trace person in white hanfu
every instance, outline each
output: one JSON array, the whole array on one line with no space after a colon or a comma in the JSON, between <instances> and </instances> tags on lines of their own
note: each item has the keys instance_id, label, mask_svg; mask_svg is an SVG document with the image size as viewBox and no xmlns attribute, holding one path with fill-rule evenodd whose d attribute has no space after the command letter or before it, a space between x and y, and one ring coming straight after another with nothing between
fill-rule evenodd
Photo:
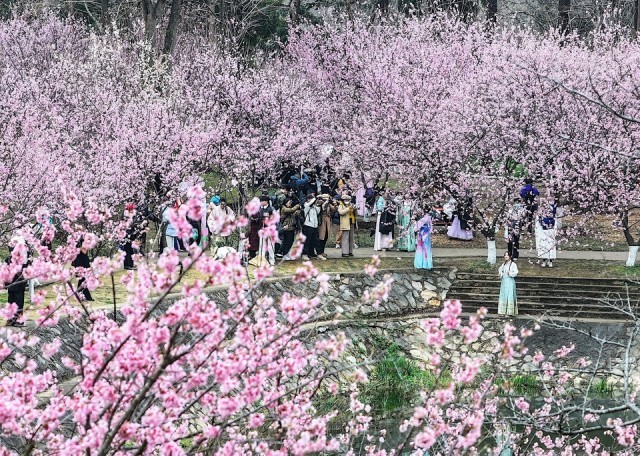
<instances>
[{"instance_id":1,"label":"person in white hanfu","mask_svg":"<svg viewBox=\"0 0 640 456\"><path fill-rule=\"evenodd\" d=\"M536 222L535 235L537 255L541 263L541 267L553 267L553 262L556 258L557 253L556 248L556 228L555 224L556 208L555 202L551 202L546 204L541 204L540 210L540 214L537 218Z\"/></svg>"}]
</instances>

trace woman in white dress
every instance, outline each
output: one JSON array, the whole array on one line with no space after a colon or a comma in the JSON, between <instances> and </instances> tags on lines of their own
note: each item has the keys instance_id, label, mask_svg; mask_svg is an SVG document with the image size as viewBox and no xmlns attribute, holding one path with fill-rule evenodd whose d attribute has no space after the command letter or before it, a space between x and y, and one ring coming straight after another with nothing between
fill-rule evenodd
<instances>
[{"instance_id":1,"label":"woman in white dress","mask_svg":"<svg viewBox=\"0 0 640 456\"><path fill-rule=\"evenodd\" d=\"M555 202L547 205L542 205L541 209L543 212L538 218L536 223L535 234L537 256L542 262L541 267L553 267L553 262L556 258L557 253L556 248L556 228L555 224L556 208Z\"/></svg>"},{"instance_id":2,"label":"woman in white dress","mask_svg":"<svg viewBox=\"0 0 640 456\"><path fill-rule=\"evenodd\" d=\"M393 233L382 234L380 230L381 219L386 215L387 204L385 199L386 191L381 190L375 204L375 209L377 216L374 243L374 251L380 251L393 248Z\"/></svg>"}]
</instances>

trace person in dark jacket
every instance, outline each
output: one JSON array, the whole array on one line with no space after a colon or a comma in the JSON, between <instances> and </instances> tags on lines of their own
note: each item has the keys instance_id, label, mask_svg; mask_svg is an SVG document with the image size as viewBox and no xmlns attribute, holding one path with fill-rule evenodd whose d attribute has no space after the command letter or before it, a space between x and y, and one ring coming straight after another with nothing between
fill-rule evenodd
<instances>
[{"instance_id":1,"label":"person in dark jacket","mask_svg":"<svg viewBox=\"0 0 640 456\"><path fill-rule=\"evenodd\" d=\"M538 209L538 204L537 199L539 195L539 190L535 187L531 178L525 178L525 186L521 189L520 194L525 206L525 227L530 234L533 233L534 223L533 224L534 216Z\"/></svg>"},{"instance_id":2,"label":"person in dark jacket","mask_svg":"<svg viewBox=\"0 0 640 456\"><path fill-rule=\"evenodd\" d=\"M6 287L8 292L7 303L16 303L17 310L14 316L7 322L7 326L22 327L25 325L22 319L24 309L25 293L27 282L24 277L22 271L26 265L25 263L20 271L12 279L10 283ZM5 260L8 265L11 261L11 256Z\"/></svg>"},{"instance_id":3,"label":"person in dark jacket","mask_svg":"<svg viewBox=\"0 0 640 456\"><path fill-rule=\"evenodd\" d=\"M298 204L294 204L294 200L289 198L284 202L284 206L280 209L281 218L280 220L282 228L283 237L282 241L281 254L285 260L292 260L293 258L289 254L294 242L295 234L297 230L297 223L296 218L301 212L301 206Z\"/></svg>"},{"instance_id":4,"label":"person in dark jacket","mask_svg":"<svg viewBox=\"0 0 640 456\"><path fill-rule=\"evenodd\" d=\"M81 246L78 254L71 264L71 266L77 269L76 275L79 279L76 291L82 291L85 300L89 301L93 301L93 299L89 289L86 286L86 281L83 275L90 270L91 264L88 254L88 250ZM82 244L82 239L79 243Z\"/></svg>"},{"instance_id":5,"label":"person in dark jacket","mask_svg":"<svg viewBox=\"0 0 640 456\"><path fill-rule=\"evenodd\" d=\"M123 249L125 253L124 265L124 269L129 270L135 269L134 264L133 255L139 252L139 249L135 249L133 246L133 242L139 241L144 242L142 235L145 234L144 226L146 222L145 214L137 211L136 215L134 216L130 226L127 228L126 237L123 243ZM136 209L134 205L133 209Z\"/></svg>"},{"instance_id":6,"label":"person in dark jacket","mask_svg":"<svg viewBox=\"0 0 640 456\"><path fill-rule=\"evenodd\" d=\"M289 185L290 184L291 188L295 191L298 201L301 205L305 203L306 199L306 195L309 187L310 178L304 173L300 173L302 174L291 176Z\"/></svg>"}]
</instances>

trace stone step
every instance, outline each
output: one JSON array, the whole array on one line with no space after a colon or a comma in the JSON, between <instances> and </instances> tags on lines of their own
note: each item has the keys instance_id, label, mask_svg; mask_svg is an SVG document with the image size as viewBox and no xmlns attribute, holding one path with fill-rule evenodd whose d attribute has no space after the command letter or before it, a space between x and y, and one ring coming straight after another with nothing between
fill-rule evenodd
<instances>
[{"instance_id":1,"label":"stone step","mask_svg":"<svg viewBox=\"0 0 640 456\"><path fill-rule=\"evenodd\" d=\"M534 288L517 285L517 293L523 295L546 296L581 296L595 298L604 298L608 297L616 299L620 298L625 299L629 299L633 301L640 300L640 290L635 291L620 289L603 290L585 289L549 288ZM449 295L458 294L472 295L476 293L485 294L499 294L500 286L485 286L481 287L465 286L453 286L448 293Z\"/></svg>"},{"instance_id":2,"label":"stone step","mask_svg":"<svg viewBox=\"0 0 640 456\"><path fill-rule=\"evenodd\" d=\"M563 281L557 281L552 278L542 277L534 278L521 276L517 276L516 279L518 283L535 285L539 284L541 285L576 286L599 287L613 287L622 288L626 287L636 289L640 288L640 287L637 283L620 281ZM466 284L472 284L493 283L501 281L497 274L484 278L457 278L455 283Z\"/></svg>"},{"instance_id":3,"label":"stone step","mask_svg":"<svg viewBox=\"0 0 640 456\"><path fill-rule=\"evenodd\" d=\"M640 314L640 307L636 304L640 302L640 287L626 279L554 277L538 276L519 276L516 280L519 312L532 315L549 315L567 317L578 316L600 318L629 319L629 315L615 308L610 304L631 302L632 306L629 311ZM500 285L500 280L496 274L470 273L459 273L447 295L451 299L458 299L462 302L463 310L472 312L481 307L486 307L490 313L497 313Z\"/></svg>"},{"instance_id":4,"label":"stone step","mask_svg":"<svg viewBox=\"0 0 640 456\"><path fill-rule=\"evenodd\" d=\"M600 298L573 296L563 296L553 297L549 296L543 297L527 294L517 293L518 299L538 303L542 305L562 305L563 303L572 304L578 304L589 305L593 304L604 305L630 305L634 308L640 308L638 300L630 300L616 297ZM489 301L497 301L499 297L499 293L479 293L465 294L449 293L446 298L459 300L463 302L477 299Z\"/></svg>"},{"instance_id":5,"label":"stone step","mask_svg":"<svg viewBox=\"0 0 640 456\"><path fill-rule=\"evenodd\" d=\"M601 278L579 277L545 276L519 275L517 280L524 282L557 283L566 283L570 284L581 283L597 285L608 284L614 285L612 284L620 285L625 284L637 287L637 283L623 278ZM458 272L457 277L457 281L472 280L480 281L495 280L498 278L497 269L496 272L491 274Z\"/></svg>"},{"instance_id":6,"label":"stone step","mask_svg":"<svg viewBox=\"0 0 640 456\"><path fill-rule=\"evenodd\" d=\"M528 295L517 293L518 301L520 300L537 304L543 306L555 305L560 306L592 306L611 307L607 302L615 303L616 301L607 301L601 298L593 298L577 296L571 296L543 297ZM497 302L499 298L499 294L487 294L480 293L476 294L448 294L447 299L458 299L463 303L470 300L474 301L479 300L487 302ZM633 308L639 307L632 301L631 303Z\"/></svg>"},{"instance_id":7,"label":"stone step","mask_svg":"<svg viewBox=\"0 0 640 456\"><path fill-rule=\"evenodd\" d=\"M519 314L540 315L550 315L562 317L578 317L603 318L621 320L629 320L629 315L624 312L609 306L542 306L538 303L518 300L518 308ZM497 314L498 305L497 301L473 300L462 301L462 311L472 313L481 307L486 308L489 314Z\"/></svg>"}]
</instances>

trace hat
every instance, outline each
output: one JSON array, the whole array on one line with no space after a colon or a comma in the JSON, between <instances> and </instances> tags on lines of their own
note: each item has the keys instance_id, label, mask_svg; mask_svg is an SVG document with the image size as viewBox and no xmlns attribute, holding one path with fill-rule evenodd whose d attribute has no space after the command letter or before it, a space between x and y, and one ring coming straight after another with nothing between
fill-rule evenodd
<instances>
[{"instance_id":1,"label":"hat","mask_svg":"<svg viewBox=\"0 0 640 456\"><path fill-rule=\"evenodd\" d=\"M219 205L220 203L220 196L218 195L214 195L210 200L211 203L215 205Z\"/></svg>"},{"instance_id":2,"label":"hat","mask_svg":"<svg viewBox=\"0 0 640 456\"><path fill-rule=\"evenodd\" d=\"M351 196L347 194L343 194L341 198L344 201L351 201Z\"/></svg>"},{"instance_id":3,"label":"hat","mask_svg":"<svg viewBox=\"0 0 640 456\"><path fill-rule=\"evenodd\" d=\"M320 195L317 197L321 199L325 199L327 200L331 199L330 195L329 195L325 193Z\"/></svg>"}]
</instances>

